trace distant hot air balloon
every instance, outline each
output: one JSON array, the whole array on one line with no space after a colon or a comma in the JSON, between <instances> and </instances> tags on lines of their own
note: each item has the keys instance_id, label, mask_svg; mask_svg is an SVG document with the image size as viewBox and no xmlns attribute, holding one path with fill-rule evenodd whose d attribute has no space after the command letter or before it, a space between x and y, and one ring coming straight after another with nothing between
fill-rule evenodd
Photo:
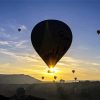
<instances>
[{"instance_id":1,"label":"distant hot air balloon","mask_svg":"<svg viewBox=\"0 0 100 100\"><path fill-rule=\"evenodd\" d=\"M48 73L51 73L50 69L49 71L48 69Z\"/></svg>"},{"instance_id":2,"label":"distant hot air balloon","mask_svg":"<svg viewBox=\"0 0 100 100\"><path fill-rule=\"evenodd\" d=\"M57 76L54 76L55 81L57 78Z\"/></svg>"},{"instance_id":3,"label":"distant hot air balloon","mask_svg":"<svg viewBox=\"0 0 100 100\"><path fill-rule=\"evenodd\" d=\"M19 33L21 30L21 28L18 28Z\"/></svg>"},{"instance_id":4,"label":"distant hot air balloon","mask_svg":"<svg viewBox=\"0 0 100 100\"><path fill-rule=\"evenodd\" d=\"M99 35L100 34L100 30L97 30L97 34Z\"/></svg>"},{"instance_id":5,"label":"distant hot air balloon","mask_svg":"<svg viewBox=\"0 0 100 100\"><path fill-rule=\"evenodd\" d=\"M76 83L77 77L74 78L74 79Z\"/></svg>"},{"instance_id":6,"label":"distant hot air balloon","mask_svg":"<svg viewBox=\"0 0 100 100\"><path fill-rule=\"evenodd\" d=\"M31 38L32 44L36 51L48 66L49 68L53 68L56 64L63 56L67 51L69 49L72 42L72 34L71 30L68 25L61 21L57 20L45 20L41 22L36 25L33 29L31 33Z\"/></svg>"},{"instance_id":7,"label":"distant hot air balloon","mask_svg":"<svg viewBox=\"0 0 100 100\"><path fill-rule=\"evenodd\" d=\"M76 70L72 70L73 76L75 72L75 71ZM75 76L74 80L76 78Z\"/></svg>"},{"instance_id":8,"label":"distant hot air balloon","mask_svg":"<svg viewBox=\"0 0 100 100\"><path fill-rule=\"evenodd\" d=\"M60 83L65 83L65 80L61 79L60 78Z\"/></svg>"},{"instance_id":9,"label":"distant hot air balloon","mask_svg":"<svg viewBox=\"0 0 100 100\"><path fill-rule=\"evenodd\" d=\"M75 72L75 70L72 70L73 75Z\"/></svg>"},{"instance_id":10,"label":"distant hot air balloon","mask_svg":"<svg viewBox=\"0 0 100 100\"><path fill-rule=\"evenodd\" d=\"M43 81L44 77L44 76L41 77Z\"/></svg>"},{"instance_id":11,"label":"distant hot air balloon","mask_svg":"<svg viewBox=\"0 0 100 100\"><path fill-rule=\"evenodd\" d=\"M50 70L48 70L48 73L54 73L54 71Z\"/></svg>"}]
</instances>

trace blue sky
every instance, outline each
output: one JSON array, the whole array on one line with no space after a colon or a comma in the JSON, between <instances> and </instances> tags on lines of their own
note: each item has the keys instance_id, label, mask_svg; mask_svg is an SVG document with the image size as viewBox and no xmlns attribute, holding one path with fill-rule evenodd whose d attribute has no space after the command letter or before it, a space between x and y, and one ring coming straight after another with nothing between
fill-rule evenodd
<instances>
[{"instance_id":1,"label":"blue sky","mask_svg":"<svg viewBox=\"0 0 100 100\"><path fill-rule=\"evenodd\" d=\"M100 6L100 1L98 0L8 0L0 0L0 69L1 67L0 73L18 73L18 72L27 74L32 75L32 73L34 73L38 76L35 77L37 78L41 77L38 75L39 71L43 71L47 67L44 63L39 57L33 48L31 44L31 40L30 39L32 28L39 22L43 20L50 19L55 19L60 20L68 24L72 31L73 35L73 41L70 49L69 50L56 67L57 69L62 71L62 75L70 75L71 77L70 71L74 68L78 70L79 72L80 73L76 75L82 79L87 79L87 75L89 80L90 79L100 79L96 76L100 75L100 71L99 73L100 67L100 36L97 35L96 32L97 29L100 29L100 12L99 14ZM23 31L19 32L18 33L17 29L21 26L22 30ZM39 58L39 61L40 65L36 64ZM91 77L91 75L95 75L95 77ZM64 77L65 79L69 79L68 77ZM10 71L6 70L10 68L11 69ZM67 70L63 72L65 68ZM65 66L60 66L62 64ZM69 71L68 73L67 71L68 69ZM29 70L29 72L26 71Z\"/></svg>"}]
</instances>

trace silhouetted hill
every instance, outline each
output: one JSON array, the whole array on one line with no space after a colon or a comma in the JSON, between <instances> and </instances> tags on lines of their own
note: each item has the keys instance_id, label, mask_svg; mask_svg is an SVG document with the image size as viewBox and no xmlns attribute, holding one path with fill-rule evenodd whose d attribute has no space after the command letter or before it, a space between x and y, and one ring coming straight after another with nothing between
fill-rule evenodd
<instances>
[{"instance_id":1,"label":"silhouetted hill","mask_svg":"<svg viewBox=\"0 0 100 100\"><path fill-rule=\"evenodd\" d=\"M41 81L34 78L30 76L22 74L10 74L12 75L4 74L0 74L0 84L28 84L37 83L41 82Z\"/></svg>"}]
</instances>

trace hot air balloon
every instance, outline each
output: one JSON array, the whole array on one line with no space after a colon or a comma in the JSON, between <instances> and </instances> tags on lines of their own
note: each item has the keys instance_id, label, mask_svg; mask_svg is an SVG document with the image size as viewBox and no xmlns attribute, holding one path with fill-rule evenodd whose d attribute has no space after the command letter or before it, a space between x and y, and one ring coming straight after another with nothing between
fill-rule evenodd
<instances>
[{"instance_id":1,"label":"hot air balloon","mask_svg":"<svg viewBox=\"0 0 100 100\"><path fill-rule=\"evenodd\" d=\"M21 30L21 28L18 28L19 33Z\"/></svg>"},{"instance_id":2,"label":"hot air balloon","mask_svg":"<svg viewBox=\"0 0 100 100\"><path fill-rule=\"evenodd\" d=\"M55 81L57 78L57 76L54 76Z\"/></svg>"},{"instance_id":3,"label":"hot air balloon","mask_svg":"<svg viewBox=\"0 0 100 100\"><path fill-rule=\"evenodd\" d=\"M31 38L32 44L36 51L43 60L47 65L49 68L53 68L57 63L63 56L68 50L69 49L72 42L72 34L71 30L68 25L61 21L57 20L45 20L43 21L38 23L33 29L31 33Z\"/></svg>"},{"instance_id":4,"label":"hot air balloon","mask_svg":"<svg viewBox=\"0 0 100 100\"><path fill-rule=\"evenodd\" d=\"M54 71L50 70L48 70L48 73L54 73Z\"/></svg>"},{"instance_id":5,"label":"hot air balloon","mask_svg":"<svg viewBox=\"0 0 100 100\"><path fill-rule=\"evenodd\" d=\"M48 73L51 73L50 69L49 71L48 69Z\"/></svg>"},{"instance_id":6,"label":"hot air balloon","mask_svg":"<svg viewBox=\"0 0 100 100\"><path fill-rule=\"evenodd\" d=\"M100 30L97 30L97 34L99 35L100 34Z\"/></svg>"},{"instance_id":7,"label":"hot air balloon","mask_svg":"<svg viewBox=\"0 0 100 100\"><path fill-rule=\"evenodd\" d=\"M41 77L43 81L44 77L44 76Z\"/></svg>"},{"instance_id":8,"label":"hot air balloon","mask_svg":"<svg viewBox=\"0 0 100 100\"><path fill-rule=\"evenodd\" d=\"M73 75L75 72L75 70L72 70Z\"/></svg>"},{"instance_id":9,"label":"hot air balloon","mask_svg":"<svg viewBox=\"0 0 100 100\"><path fill-rule=\"evenodd\" d=\"M76 83L77 77L74 78L74 79Z\"/></svg>"},{"instance_id":10,"label":"hot air balloon","mask_svg":"<svg viewBox=\"0 0 100 100\"><path fill-rule=\"evenodd\" d=\"M60 83L65 83L65 80L61 79L60 78Z\"/></svg>"}]
</instances>

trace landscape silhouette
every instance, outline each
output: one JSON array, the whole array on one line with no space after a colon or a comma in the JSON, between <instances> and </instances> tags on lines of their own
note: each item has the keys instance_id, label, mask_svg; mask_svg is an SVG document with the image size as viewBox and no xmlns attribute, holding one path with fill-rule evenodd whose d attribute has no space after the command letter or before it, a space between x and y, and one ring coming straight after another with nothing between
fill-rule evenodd
<instances>
[{"instance_id":1,"label":"landscape silhouette","mask_svg":"<svg viewBox=\"0 0 100 100\"><path fill-rule=\"evenodd\" d=\"M41 98L29 95L26 95L25 92L26 92L24 88L17 88L16 93L16 94L10 97L5 97L7 96L0 95L0 100L47 100L45 99L41 99Z\"/></svg>"},{"instance_id":2,"label":"landscape silhouette","mask_svg":"<svg viewBox=\"0 0 100 100\"><path fill-rule=\"evenodd\" d=\"M27 84L1 84L2 88L1 89L3 90L0 90L0 94L3 94L1 95L0 96L0 100L100 100L100 82L98 81L93 82L89 81L80 81L80 82L64 83L56 83L58 82L50 83L43 83Z\"/></svg>"}]
</instances>

